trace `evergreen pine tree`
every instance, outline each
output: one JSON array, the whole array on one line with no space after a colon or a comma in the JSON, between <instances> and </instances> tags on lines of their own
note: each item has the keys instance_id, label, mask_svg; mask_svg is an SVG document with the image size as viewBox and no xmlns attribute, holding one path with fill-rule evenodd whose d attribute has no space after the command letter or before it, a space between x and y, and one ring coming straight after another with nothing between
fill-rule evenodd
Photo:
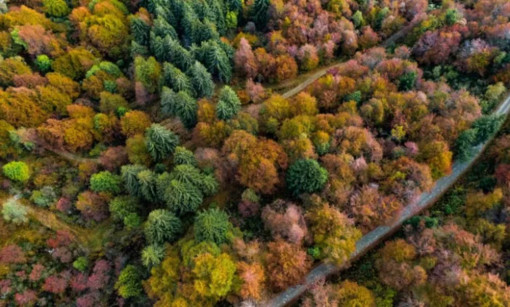
<instances>
[{"instance_id":1,"label":"evergreen pine tree","mask_svg":"<svg viewBox=\"0 0 510 307\"><path fill-rule=\"evenodd\" d=\"M132 17L130 20L131 26L131 32L133 36L134 41L141 45L146 46L149 44L149 33L151 28L145 21L140 18L136 17Z\"/></svg>"},{"instance_id":2,"label":"evergreen pine tree","mask_svg":"<svg viewBox=\"0 0 510 307\"><path fill-rule=\"evenodd\" d=\"M147 246L143 249L141 254L141 258L143 265L149 268L159 264L163 259L165 255L164 247L160 245L156 245L152 244Z\"/></svg>"},{"instance_id":3,"label":"evergreen pine tree","mask_svg":"<svg viewBox=\"0 0 510 307\"><path fill-rule=\"evenodd\" d=\"M176 92L185 91L192 95L193 89L189 77L178 68L170 63L166 62L163 65L163 78L162 83L163 85L172 88Z\"/></svg>"},{"instance_id":4,"label":"evergreen pine tree","mask_svg":"<svg viewBox=\"0 0 510 307\"><path fill-rule=\"evenodd\" d=\"M154 34L158 37L165 38L168 34L173 40L178 40L179 38L177 33L173 26L166 21L163 17L159 16L154 20L152 30Z\"/></svg>"},{"instance_id":5,"label":"evergreen pine tree","mask_svg":"<svg viewBox=\"0 0 510 307\"><path fill-rule=\"evenodd\" d=\"M162 91L161 98L161 106L163 114L178 116L181 120L184 125L189 128L193 127L196 123L197 119L197 114L198 106L196 102L187 92L181 91L177 94L169 88L164 87Z\"/></svg>"},{"instance_id":6,"label":"evergreen pine tree","mask_svg":"<svg viewBox=\"0 0 510 307\"><path fill-rule=\"evenodd\" d=\"M269 17L268 11L270 3L270 0L255 0L252 13L253 19L257 27L257 29L262 30L266 28L268 23Z\"/></svg>"},{"instance_id":7,"label":"evergreen pine tree","mask_svg":"<svg viewBox=\"0 0 510 307\"><path fill-rule=\"evenodd\" d=\"M199 61L204 64L208 71L219 80L226 83L229 82L232 76L232 67L228 55L216 41L207 41L202 43L200 47L195 47L193 51L195 58Z\"/></svg>"},{"instance_id":8,"label":"evergreen pine tree","mask_svg":"<svg viewBox=\"0 0 510 307\"><path fill-rule=\"evenodd\" d=\"M198 19L193 20L191 23L191 43L198 45L205 41L214 40L219 40L220 37L217 31L215 25L211 21L206 18L203 22Z\"/></svg>"},{"instance_id":9,"label":"evergreen pine tree","mask_svg":"<svg viewBox=\"0 0 510 307\"><path fill-rule=\"evenodd\" d=\"M159 198L158 195L156 185L156 175L150 170L143 170L137 174L137 178L140 186L140 190L143 198L149 202L153 203L157 202Z\"/></svg>"},{"instance_id":10,"label":"evergreen pine tree","mask_svg":"<svg viewBox=\"0 0 510 307\"><path fill-rule=\"evenodd\" d=\"M238 113L241 108L241 103L237 95L229 86L225 86L220 93L220 97L218 103L216 107L216 114L219 119L223 120L227 120L233 118Z\"/></svg>"},{"instance_id":11,"label":"evergreen pine tree","mask_svg":"<svg viewBox=\"0 0 510 307\"><path fill-rule=\"evenodd\" d=\"M227 233L233 227L229 221L228 216L225 212L220 210L216 208L213 208L203 212L199 213L195 219L194 228L195 238L198 242L207 241L213 242L219 245L227 241Z\"/></svg>"},{"instance_id":12,"label":"evergreen pine tree","mask_svg":"<svg viewBox=\"0 0 510 307\"><path fill-rule=\"evenodd\" d=\"M167 129L159 124L152 124L146 131L145 136L147 149L149 153L155 161L161 161L169 157L174 151L176 147L179 143L179 138L171 131Z\"/></svg>"},{"instance_id":13,"label":"evergreen pine tree","mask_svg":"<svg viewBox=\"0 0 510 307\"><path fill-rule=\"evenodd\" d=\"M287 187L292 191L294 195L298 195L302 193L313 193L322 190L328 178L328 173L326 169L322 168L316 160L310 159L301 159L293 163L288 169L286 177Z\"/></svg>"},{"instance_id":14,"label":"evergreen pine tree","mask_svg":"<svg viewBox=\"0 0 510 307\"><path fill-rule=\"evenodd\" d=\"M179 181L174 179L170 181L164 192L164 198L169 209L173 212L180 214L195 212L203 201L203 195L199 188L191 184Z\"/></svg>"},{"instance_id":15,"label":"evergreen pine tree","mask_svg":"<svg viewBox=\"0 0 510 307\"><path fill-rule=\"evenodd\" d=\"M477 133L477 129L467 129L460 134L456 140L455 145L455 158L461 161L466 161L473 156L473 147L475 143Z\"/></svg>"},{"instance_id":16,"label":"evergreen pine tree","mask_svg":"<svg viewBox=\"0 0 510 307\"><path fill-rule=\"evenodd\" d=\"M179 181L184 183L193 185L199 188L202 184L203 175L201 174L200 170L193 166L188 164L184 164L175 166L170 174L171 178Z\"/></svg>"},{"instance_id":17,"label":"evergreen pine tree","mask_svg":"<svg viewBox=\"0 0 510 307\"><path fill-rule=\"evenodd\" d=\"M243 4L241 0L226 0L227 9L230 11L238 13L242 11L242 6Z\"/></svg>"},{"instance_id":18,"label":"evergreen pine tree","mask_svg":"<svg viewBox=\"0 0 510 307\"><path fill-rule=\"evenodd\" d=\"M187 73L187 74L191 79L192 84L194 89L197 94L197 97L212 97L214 90L214 83L212 79L211 75L203 65L200 62L196 61L191 67Z\"/></svg>"},{"instance_id":19,"label":"evergreen pine tree","mask_svg":"<svg viewBox=\"0 0 510 307\"><path fill-rule=\"evenodd\" d=\"M144 230L145 236L147 241L152 244L156 244L160 245L166 242L171 242L177 239L177 236L181 233L182 229L182 225L180 220L174 214L167 210L161 209L157 209L150 213L144 226Z\"/></svg>"},{"instance_id":20,"label":"evergreen pine tree","mask_svg":"<svg viewBox=\"0 0 510 307\"><path fill-rule=\"evenodd\" d=\"M188 165L197 166L197 161L195 157L193 152L181 146L177 146L175 150L174 155L173 161L175 165L185 164Z\"/></svg>"},{"instance_id":21,"label":"evergreen pine tree","mask_svg":"<svg viewBox=\"0 0 510 307\"><path fill-rule=\"evenodd\" d=\"M138 197L142 197L141 187L137 176L141 171L146 170L146 166L136 165L126 165L122 166L121 171L121 177L124 183L126 190L133 196Z\"/></svg>"}]
</instances>

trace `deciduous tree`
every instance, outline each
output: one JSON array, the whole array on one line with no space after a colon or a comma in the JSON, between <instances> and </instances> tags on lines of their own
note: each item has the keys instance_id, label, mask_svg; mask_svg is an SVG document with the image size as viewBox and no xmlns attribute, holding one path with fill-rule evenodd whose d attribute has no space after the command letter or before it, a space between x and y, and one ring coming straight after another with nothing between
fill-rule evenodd
<instances>
[{"instance_id":1,"label":"deciduous tree","mask_svg":"<svg viewBox=\"0 0 510 307\"><path fill-rule=\"evenodd\" d=\"M140 56L136 57L134 62L135 68L135 76L136 80L142 83L149 93L155 93L159 87L159 83L161 76L161 67L154 57L149 57L147 60Z\"/></svg>"},{"instance_id":2,"label":"deciduous tree","mask_svg":"<svg viewBox=\"0 0 510 307\"><path fill-rule=\"evenodd\" d=\"M62 17L66 15L71 11L64 0L43 0L43 10L48 14L55 17Z\"/></svg>"},{"instance_id":3,"label":"deciduous tree","mask_svg":"<svg viewBox=\"0 0 510 307\"><path fill-rule=\"evenodd\" d=\"M87 220L91 220L98 221L104 220L107 216L108 211L107 200L106 196L88 191L86 191L79 194L75 206Z\"/></svg>"},{"instance_id":4,"label":"deciduous tree","mask_svg":"<svg viewBox=\"0 0 510 307\"><path fill-rule=\"evenodd\" d=\"M124 221L126 217L127 217L131 214L136 214L140 208L140 205L136 199L132 197L128 196L119 196L112 199L109 203L109 209L110 213L115 220L120 221Z\"/></svg>"},{"instance_id":5,"label":"deciduous tree","mask_svg":"<svg viewBox=\"0 0 510 307\"><path fill-rule=\"evenodd\" d=\"M194 260L195 265L192 271L194 276L194 290L204 297L211 299L215 302L224 297L230 292L233 286L236 270L236 265L229 255L225 253L215 256L210 253L204 253L197 256Z\"/></svg>"},{"instance_id":6,"label":"deciduous tree","mask_svg":"<svg viewBox=\"0 0 510 307\"><path fill-rule=\"evenodd\" d=\"M122 133L126 136L131 137L137 134L143 134L147 128L151 125L151 121L149 117L145 112L141 111L130 111L125 113L120 122L121 128Z\"/></svg>"},{"instance_id":7,"label":"deciduous tree","mask_svg":"<svg viewBox=\"0 0 510 307\"><path fill-rule=\"evenodd\" d=\"M308 233L304 217L301 208L294 204L287 204L282 200L277 200L262 210L261 217L264 222L266 229L270 230L274 238L280 237L294 244L301 244L307 235Z\"/></svg>"},{"instance_id":8,"label":"deciduous tree","mask_svg":"<svg viewBox=\"0 0 510 307\"><path fill-rule=\"evenodd\" d=\"M91 176L90 181L90 188L95 192L105 192L109 193L116 194L120 193L121 189L121 179L119 176L115 175L108 171L102 171Z\"/></svg>"},{"instance_id":9,"label":"deciduous tree","mask_svg":"<svg viewBox=\"0 0 510 307\"><path fill-rule=\"evenodd\" d=\"M399 240L387 242L380 252L380 257L377 261L376 266L379 271L379 278L386 284L396 289L401 289L416 285L422 284L426 280L427 276L426 271L420 266L412 263L416 256L416 251L414 247L400 238Z\"/></svg>"},{"instance_id":10,"label":"deciduous tree","mask_svg":"<svg viewBox=\"0 0 510 307\"><path fill-rule=\"evenodd\" d=\"M19 182L24 183L30 178L30 171L28 166L25 162L19 161L11 161L3 166L2 169L4 175L11 180Z\"/></svg>"},{"instance_id":11,"label":"deciduous tree","mask_svg":"<svg viewBox=\"0 0 510 307\"><path fill-rule=\"evenodd\" d=\"M254 263L250 264L245 262L238 262L237 267L237 271L242 283L240 290L240 294L243 299L251 299L258 300L261 298L262 292L264 288L264 283L266 279L266 275L263 266L259 263Z\"/></svg>"},{"instance_id":12,"label":"deciduous tree","mask_svg":"<svg viewBox=\"0 0 510 307\"><path fill-rule=\"evenodd\" d=\"M347 280L340 284L338 290L335 291L335 296L337 297L339 305L348 307L363 306L372 307L376 306L375 300L374 296L370 290L363 286L356 284L358 283Z\"/></svg>"},{"instance_id":13,"label":"deciduous tree","mask_svg":"<svg viewBox=\"0 0 510 307\"><path fill-rule=\"evenodd\" d=\"M326 203L319 203L312 210L307 213L307 218L310 222L311 226L311 231L315 245L320 249L320 257L339 265L344 264L349 258L356 248L356 243L361 237L361 232L353 226L353 221L335 208Z\"/></svg>"},{"instance_id":14,"label":"deciduous tree","mask_svg":"<svg viewBox=\"0 0 510 307\"><path fill-rule=\"evenodd\" d=\"M237 178L240 183L252 189L257 192L261 192L267 194L271 193L279 182L278 173L278 169L285 169L287 166L287 157L285 153L279 145L273 141L263 139L259 140L253 135L241 130L235 130L224 143L223 150L228 159L234 166L237 172Z\"/></svg>"},{"instance_id":15,"label":"deciduous tree","mask_svg":"<svg viewBox=\"0 0 510 307\"><path fill-rule=\"evenodd\" d=\"M267 244L268 252L265 256L268 280L274 290L282 290L299 282L309 270L311 266L311 262L310 259L304 250L299 247L299 245L288 243L282 240L278 240Z\"/></svg>"},{"instance_id":16,"label":"deciduous tree","mask_svg":"<svg viewBox=\"0 0 510 307\"><path fill-rule=\"evenodd\" d=\"M11 222L15 224L22 224L28 222L28 218L27 215L28 213L26 208L20 204L19 204L17 200L15 200L11 199L3 204L2 209L2 215L4 220L8 222Z\"/></svg>"},{"instance_id":17,"label":"deciduous tree","mask_svg":"<svg viewBox=\"0 0 510 307\"><path fill-rule=\"evenodd\" d=\"M120 296L127 299L127 298L136 297L142 295L142 290L141 281L142 277L139 271L135 266L131 265L127 265L121 272L115 284L115 288Z\"/></svg>"},{"instance_id":18,"label":"deciduous tree","mask_svg":"<svg viewBox=\"0 0 510 307\"><path fill-rule=\"evenodd\" d=\"M244 76L248 79L252 79L256 77L258 71L258 67L255 56L252 50L250 43L245 38L241 38L238 48L235 54L234 60L236 69L238 73L242 76Z\"/></svg>"}]
</instances>

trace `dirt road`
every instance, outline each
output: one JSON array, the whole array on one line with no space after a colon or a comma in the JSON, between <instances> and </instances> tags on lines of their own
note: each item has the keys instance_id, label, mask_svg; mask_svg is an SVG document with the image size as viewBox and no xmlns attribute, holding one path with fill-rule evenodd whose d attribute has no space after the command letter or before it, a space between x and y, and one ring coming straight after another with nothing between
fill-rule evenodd
<instances>
[{"instance_id":1,"label":"dirt road","mask_svg":"<svg viewBox=\"0 0 510 307\"><path fill-rule=\"evenodd\" d=\"M479 145L474 148L474 153L471 159L467 161L454 163L450 174L439 179L429 192L423 193L417 201L406 206L394 220L393 222L388 225L380 226L365 235L357 242L355 252L350 256L350 261L340 268L330 264L321 264L314 268L306 277L302 284L289 288L261 306L276 307L284 306L294 301L317 281L344 269L394 233L401 227L402 223L411 217L418 214L435 203L478 159L492 139L490 139ZM497 115L502 115L507 116L510 110L510 94L494 112Z\"/></svg>"},{"instance_id":2,"label":"dirt road","mask_svg":"<svg viewBox=\"0 0 510 307\"><path fill-rule=\"evenodd\" d=\"M76 225L67 223L61 219L53 212L47 209L40 208L31 204L28 200L22 199L20 195L14 195L4 201L3 203L13 200L18 201L19 205L23 206L26 210L28 217L40 223L41 225L54 231L62 230L68 232L76 243L80 244L81 247L85 248L90 252L97 252L101 250L104 243L109 240L113 241L117 240L114 233L115 229L114 225L111 220L106 220L98 224L92 228L86 228Z\"/></svg>"},{"instance_id":3,"label":"dirt road","mask_svg":"<svg viewBox=\"0 0 510 307\"><path fill-rule=\"evenodd\" d=\"M289 98L297 94L303 90L317 80L328 73L331 70L337 67L343 63L343 62L336 62L313 73L305 79L299 84L293 88L281 94L285 98ZM420 22L426 18L426 14L420 14L416 16L410 21L408 25L404 27L400 30L392 35L379 45L383 47L388 47L403 37L411 30ZM299 76L299 78L303 76Z\"/></svg>"}]
</instances>

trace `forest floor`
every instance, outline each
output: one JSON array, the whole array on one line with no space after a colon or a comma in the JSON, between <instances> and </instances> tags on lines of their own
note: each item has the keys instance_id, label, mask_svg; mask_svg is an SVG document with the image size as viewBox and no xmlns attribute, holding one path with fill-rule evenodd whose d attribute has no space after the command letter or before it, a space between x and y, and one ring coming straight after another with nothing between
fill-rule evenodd
<instances>
[{"instance_id":1,"label":"forest floor","mask_svg":"<svg viewBox=\"0 0 510 307\"><path fill-rule=\"evenodd\" d=\"M454 185L479 158L497 133L483 143L474 147L473 156L467 161L454 163L450 174L437 180L431 190L421 194L417 201L411 203L404 208L394 220L387 225L380 226L363 236L356 244L356 249L348 262L340 267L335 266L331 264L323 263L315 267L306 277L302 284L287 289L263 305L270 307L277 307L284 306L296 300L310 287L320 280L324 279L329 276L349 267L352 263L397 231L405 221L433 205L448 189ZM510 93L494 112L495 115L504 116L508 116L510 109Z\"/></svg>"},{"instance_id":2,"label":"forest floor","mask_svg":"<svg viewBox=\"0 0 510 307\"><path fill-rule=\"evenodd\" d=\"M98 224L92 228L87 228L68 223L59 218L57 214L49 210L32 205L27 199L21 199L20 195L15 195L4 201L3 204L11 200L17 200L21 206L25 208L30 219L34 220L43 226L54 231L65 231L71 234L73 240L81 246L92 253L100 251L105 243L110 239L114 233L114 225L110 219L108 219Z\"/></svg>"},{"instance_id":3,"label":"forest floor","mask_svg":"<svg viewBox=\"0 0 510 307\"><path fill-rule=\"evenodd\" d=\"M55 149L50 146L43 144L39 143L37 144L46 150L52 152L60 157L73 163L84 163L86 162L99 163L99 159L95 158L88 158L63 150L61 150Z\"/></svg>"}]
</instances>

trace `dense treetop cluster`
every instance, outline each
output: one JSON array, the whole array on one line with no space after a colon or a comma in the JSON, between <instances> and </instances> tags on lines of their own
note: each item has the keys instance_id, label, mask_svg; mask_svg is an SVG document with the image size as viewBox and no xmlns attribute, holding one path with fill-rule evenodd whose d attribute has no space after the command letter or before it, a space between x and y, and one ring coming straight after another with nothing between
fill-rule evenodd
<instances>
[{"instance_id":1,"label":"dense treetop cluster","mask_svg":"<svg viewBox=\"0 0 510 307\"><path fill-rule=\"evenodd\" d=\"M338 306L353 304L359 304L369 306L392 306L396 303L413 305L420 304L438 306L454 306L461 304L468 306L507 306L510 301L510 272L508 264L509 228L508 176L510 168L508 164L509 128L507 123L498 137L489 149L487 154L469 173L465 179L445 195L427 214L414 217L407 221L402 231L378 250L361 259L353 268L343 274L342 282L330 284L319 284L306 294L302 301L302 306Z\"/></svg>"}]
</instances>

